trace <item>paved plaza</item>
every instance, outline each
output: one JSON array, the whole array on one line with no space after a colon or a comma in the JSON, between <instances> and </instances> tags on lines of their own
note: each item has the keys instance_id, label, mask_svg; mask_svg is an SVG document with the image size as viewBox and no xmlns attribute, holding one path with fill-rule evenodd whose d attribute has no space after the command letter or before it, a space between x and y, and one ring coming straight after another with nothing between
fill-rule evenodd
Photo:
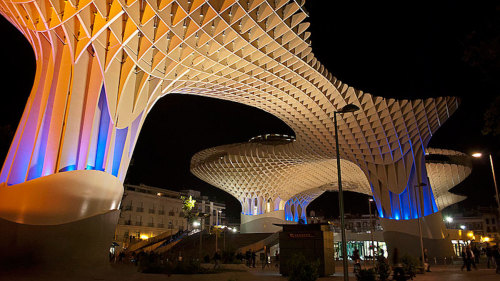
<instances>
[{"instance_id":1,"label":"paved plaza","mask_svg":"<svg viewBox=\"0 0 500 281\"><path fill-rule=\"evenodd\" d=\"M285 281L287 278L280 276L277 270L273 268L263 270L260 268L250 269L243 265L223 265L228 271L223 273L213 274L179 275L151 274L144 274L136 271L136 267L128 265L114 265L110 268L94 269L84 273L63 273L49 275L43 274L28 277L26 276L21 277L19 273L3 274L0 278L1 281L51 281L55 280L60 281L70 280L85 281L97 280L102 281L189 281L202 281L206 280L227 281L248 281L252 280L265 281ZM434 266L431 273L420 274L413 280L422 281L431 281L454 280L461 281L476 280L487 281L500 280L500 275L495 273L495 269L489 269L481 268L478 270L469 272L460 270L460 266ZM342 275L337 273L333 276L321 278L317 279L321 281L332 280L342 281ZM335 272L341 272L343 268L337 267ZM352 274L349 280L356 280Z\"/></svg>"}]
</instances>

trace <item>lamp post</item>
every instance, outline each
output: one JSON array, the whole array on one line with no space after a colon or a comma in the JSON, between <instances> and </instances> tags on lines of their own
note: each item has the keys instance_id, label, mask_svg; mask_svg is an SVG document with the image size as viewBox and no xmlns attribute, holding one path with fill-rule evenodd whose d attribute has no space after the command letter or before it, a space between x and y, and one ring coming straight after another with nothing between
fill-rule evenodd
<instances>
[{"instance_id":1,"label":"lamp post","mask_svg":"<svg viewBox=\"0 0 500 281\"><path fill-rule=\"evenodd\" d=\"M424 207L422 197L423 199L423 192L422 187L427 185L424 183L419 183L419 184L415 186L416 192L418 192L418 197L419 208L417 208L418 219L419 235L420 239L421 255L421 259L422 265L423 267L425 262L424 259L424 249L422 233L421 218L424 214ZM425 272L425 271L426 270L422 271Z\"/></svg>"},{"instance_id":2,"label":"lamp post","mask_svg":"<svg viewBox=\"0 0 500 281\"><path fill-rule=\"evenodd\" d=\"M490 165L491 167L494 184L496 195L497 207L498 205L499 219L500 217L500 202L498 190L495 174L493 161L491 153L489 155ZM482 153L477 152L472 154L472 156L476 158L480 158L482 157Z\"/></svg>"},{"instance_id":3,"label":"lamp post","mask_svg":"<svg viewBox=\"0 0 500 281\"><path fill-rule=\"evenodd\" d=\"M202 240L204 227L205 223L205 219L211 215L206 213L205 213L201 213L197 215L199 216L201 222L200 229L200 233L199 250L199 258L201 262L202 256Z\"/></svg>"},{"instance_id":4,"label":"lamp post","mask_svg":"<svg viewBox=\"0 0 500 281\"><path fill-rule=\"evenodd\" d=\"M337 113L341 114L346 113L354 112L360 109L359 107L353 104L348 104L342 108L338 111L334 111L334 119L335 135L337 163L338 176L339 198L339 208L341 224L341 236L342 240L341 244L341 250L343 258L343 270L344 280L348 281L349 277L348 276L348 263L346 239L345 229L344 212L343 192L341 178L340 154L339 149L338 133L337 118Z\"/></svg>"},{"instance_id":5,"label":"lamp post","mask_svg":"<svg viewBox=\"0 0 500 281\"><path fill-rule=\"evenodd\" d=\"M196 221L193 222L193 227L196 228L200 227L199 235L200 233L199 250L199 257L201 261L202 244L202 224L200 222Z\"/></svg>"},{"instance_id":6,"label":"lamp post","mask_svg":"<svg viewBox=\"0 0 500 281\"><path fill-rule=\"evenodd\" d=\"M371 204L374 200L371 198L369 198L368 203L369 201L369 206L370 224L371 244L371 246L372 252L371 253L373 266L375 266L374 251L374 226L372 216L372 209Z\"/></svg>"}]
</instances>

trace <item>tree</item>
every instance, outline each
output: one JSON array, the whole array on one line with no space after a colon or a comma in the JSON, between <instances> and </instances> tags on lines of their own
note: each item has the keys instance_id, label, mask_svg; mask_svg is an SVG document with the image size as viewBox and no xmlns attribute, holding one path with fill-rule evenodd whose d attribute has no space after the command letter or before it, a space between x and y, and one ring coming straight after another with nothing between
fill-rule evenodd
<instances>
[{"instance_id":1,"label":"tree","mask_svg":"<svg viewBox=\"0 0 500 281\"><path fill-rule=\"evenodd\" d=\"M186 218L188 226L186 227L189 229L192 223L197 216L198 218L198 212L193 212L193 208L195 207L196 200L192 199L192 195L188 197L182 196L180 198L182 202L182 211L184 218Z\"/></svg>"}]
</instances>

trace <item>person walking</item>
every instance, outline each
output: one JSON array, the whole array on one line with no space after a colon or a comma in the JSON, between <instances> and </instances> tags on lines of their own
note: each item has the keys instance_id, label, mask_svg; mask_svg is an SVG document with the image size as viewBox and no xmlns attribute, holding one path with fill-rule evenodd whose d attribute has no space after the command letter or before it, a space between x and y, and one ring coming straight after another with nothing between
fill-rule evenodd
<instances>
[{"instance_id":1,"label":"person walking","mask_svg":"<svg viewBox=\"0 0 500 281\"><path fill-rule=\"evenodd\" d=\"M279 264L280 266L279 261L280 261L279 258L279 254L278 250L276 250L275 255L275 267L278 268L279 268Z\"/></svg>"},{"instance_id":2,"label":"person walking","mask_svg":"<svg viewBox=\"0 0 500 281\"><path fill-rule=\"evenodd\" d=\"M263 269L267 266L269 269L269 256L266 250L263 255L262 268Z\"/></svg>"},{"instance_id":3,"label":"person walking","mask_svg":"<svg viewBox=\"0 0 500 281\"><path fill-rule=\"evenodd\" d=\"M360 256L359 251L356 247L353 252L352 259L354 263L354 267L353 271L354 273L358 273L361 269L361 260Z\"/></svg>"},{"instance_id":4,"label":"person walking","mask_svg":"<svg viewBox=\"0 0 500 281\"><path fill-rule=\"evenodd\" d=\"M251 250L249 249L245 252L245 256L246 262L247 267L251 267Z\"/></svg>"},{"instance_id":5,"label":"person walking","mask_svg":"<svg viewBox=\"0 0 500 281\"><path fill-rule=\"evenodd\" d=\"M495 265L495 262L493 254L493 249L489 243L487 243L486 251L487 261L487 267L488 269Z\"/></svg>"},{"instance_id":6,"label":"person walking","mask_svg":"<svg viewBox=\"0 0 500 281\"><path fill-rule=\"evenodd\" d=\"M428 250L426 247L424 250L424 268L426 271L427 272L431 272L430 268L430 264L428 256Z\"/></svg>"},{"instance_id":7,"label":"person walking","mask_svg":"<svg viewBox=\"0 0 500 281\"><path fill-rule=\"evenodd\" d=\"M481 252L479 248L478 249L477 245L474 245L474 247L472 249L474 256L474 265L478 265L480 261L480 256Z\"/></svg>"},{"instance_id":8,"label":"person walking","mask_svg":"<svg viewBox=\"0 0 500 281\"><path fill-rule=\"evenodd\" d=\"M214 262L214 270L218 268L220 268L220 264L221 256L219 252L220 252L219 248L215 253L213 258Z\"/></svg>"},{"instance_id":9,"label":"person walking","mask_svg":"<svg viewBox=\"0 0 500 281\"><path fill-rule=\"evenodd\" d=\"M255 266L256 262L256 253L257 252L253 251L251 253L251 263L253 268L257 267Z\"/></svg>"},{"instance_id":10,"label":"person walking","mask_svg":"<svg viewBox=\"0 0 500 281\"><path fill-rule=\"evenodd\" d=\"M464 245L462 248L461 255L463 262L463 264L461 268L461 270L462 272L464 268L467 267L467 257L466 248Z\"/></svg>"},{"instance_id":11,"label":"person walking","mask_svg":"<svg viewBox=\"0 0 500 281\"><path fill-rule=\"evenodd\" d=\"M467 245L466 250L466 259L467 271L471 271L471 265L477 270L476 264L475 263L474 254L470 246L471 245Z\"/></svg>"},{"instance_id":12,"label":"person walking","mask_svg":"<svg viewBox=\"0 0 500 281\"><path fill-rule=\"evenodd\" d=\"M496 266L496 273L499 274L500 274L500 248L498 244L498 242L493 248L493 256L495 260Z\"/></svg>"}]
</instances>

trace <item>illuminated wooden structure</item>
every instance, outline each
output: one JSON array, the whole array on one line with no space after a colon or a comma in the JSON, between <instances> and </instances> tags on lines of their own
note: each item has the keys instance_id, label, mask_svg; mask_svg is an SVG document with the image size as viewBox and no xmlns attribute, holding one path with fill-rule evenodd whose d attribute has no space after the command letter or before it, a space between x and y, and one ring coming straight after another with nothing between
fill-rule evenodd
<instances>
[{"instance_id":1,"label":"illuminated wooden structure","mask_svg":"<svg viewBox=\"0 0 500 281\"><path fill-rule=\"evenodd\" d=\"M346 85L332 76L314 56L309 42L304 1L294 0L66 0L0 0L0 13L23 33L35 52L37 68L34 86L0 174L0 218L19 224L32 225L66 224L117 210L123 189L122 185L140 130L148 112L159 98L169 93L193 94L234 101L263 109L285 121L297 135L296 145L304 154L331 159L335 155L332 118L334 111L349 103L359 105L361 111L344 115L339 122L340 155L346 164L355 165L366 175L381 215L386 218L413 217L419 208L413 190L414 185L425 183L423 216L438 212L426 174L424 152L433 133L457 109L458 101L454 96L419 100L399 100L376 97ZM49 185L51 196L37 197L32 194L47 194ZM56 198L65 198L66 204Z\"/></svg>"}]
</instances>

